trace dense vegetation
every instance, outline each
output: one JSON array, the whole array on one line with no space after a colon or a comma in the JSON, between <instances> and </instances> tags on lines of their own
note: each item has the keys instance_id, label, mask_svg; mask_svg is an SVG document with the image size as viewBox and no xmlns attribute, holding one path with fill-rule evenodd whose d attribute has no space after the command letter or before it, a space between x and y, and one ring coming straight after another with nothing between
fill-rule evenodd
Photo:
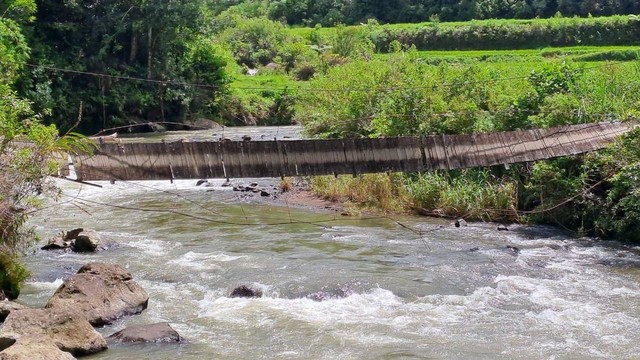
<instances>
[{"instance_id":1,"label":"dense vegetation","mask_svg":"<svg viewBox=\"0 0 640 360\"><path fill-rule=\"evenodd\" d=\"M426 50L515 49L533 49L547 47L632 45L640 43L640 22L627 16L613 16L600 18L570 18L558 17L546 19L522 20L490 20L448 23L432 23L379 25L373 21L364 26L349 27L355 35L368 39L380 51L388 51L392 42L397 41L403 44L415 46L418 50ZM290 30L295 34L313 41L327 42L336 30L331 28L301 28Z\"/></svg>"},{"instance_id":2,"label":"dense vegetation","mask_svg":"<svg viewBox=\"0 0 640 360\"><path fill-rule=\"evenodd\" d=\"M431 62L415 50L404 50L398 42L394 52L383 57L361 56L344 65L330 69L325 76L310 82L311 90L331 88L336 91L308 91L300 102L300 119L310 133L323 137L364 136L369 137L445 133L453 134L552 126L613 119L636 119L640 111L640 64L637 60L629 62L588 64L566 61L532 62L507 60L483 63L452 60ZM383 175L316 179L313 183L317 193L332 199L340 199L387 211L410 210L429 215L503 221L526 221L559 224L584 234L640 241L636 226L638 222L637 179L640 134L636 130L611 149L594 154L539 162L503 168L411 174L400 178Z\"/></svg>"},{"instance_id":3,"label":"dense vegetation","mask_svg":"<svg viewBox=\"0 0 640 360\"><path fill-rule=\"evenodd\" d=\"M283 21L291 25L313 26L319 24L326 26L333 26L340 23L349 24L365 23L371 18L383 23L410 23L428 21L465 21L474 19L515 18L527 19L540 17L547 18L559 13L569 17L606 16L618 14L633 14L640 13L640 4L633 0L515 0L394 0L385 1L365 0L322 0L318 1L302 0L233 0L218 3L214 6L217 12L232 7L238 7L254 10L260 7L263 14L268 16L273 20Z\"/></svg>"},{"instance_id":4,"label":"dense vegetation","mask_svg":"<svg viewBox=\"0 0 640 360\"><path fill-rule=\"evenodd\" d=\"M57 173L58 161L66 161L65 157L59 158L56 154L79 151L90 151L89 146L79 135L71 134L60 137L55 126L46 126L41 123L42 114L34 111L29 101L18 96L15 87L20 75L24 70L30 50L23 35L23 26L29 22L35 8L33 2L24 1L9 4L1 3L4 16L0 18L0 66L3 70L0 74L0 298L17 298L20 292L20 285L30 274L21 264L17 256L35 240L32 230L24 226L29 214L41 205L42 195L55 197L58 191L54 183L48 176Z\"/></svg>"}]
</instances>

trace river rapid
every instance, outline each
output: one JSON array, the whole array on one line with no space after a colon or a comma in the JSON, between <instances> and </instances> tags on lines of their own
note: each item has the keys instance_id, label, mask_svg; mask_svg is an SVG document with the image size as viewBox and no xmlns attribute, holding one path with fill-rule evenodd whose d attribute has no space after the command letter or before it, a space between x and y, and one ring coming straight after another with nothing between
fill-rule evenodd
<instances>
[{"instance_id":1,"label":"river rapid","mask_svg":"<svg viewBox=\"0 0 640 360\"><path fill-rule=\"evenodd\" d=\"M22 291L21 302L42 307L65 278L89 261L115 262L128 269L150 295L149 308L140 315L125 318L98 331L108 335L128 325L168 321L189 343L179 345L110 345L109 350L86 359L379 359L429 358L438 359L529 359L640 358L640 248L574 237L552 228L511 226L509 231L496 231L496 224L472 223L458 229L448 221L419 217L373 218L344 217L336 213L289 207L256 198L241 197L216 179L213 187L195 187L195 181L160 182L100 183L104 188L61 182L65 194L59 203L36 214L31 223L44 241L59 231L82 226L92 228L121 244L117 247L97 254L76 254L36 250L25 258L33 276ZM229 298L232 289L245 283L261 288L266 296L258 299Z\"/></svg>"}]
</instances>

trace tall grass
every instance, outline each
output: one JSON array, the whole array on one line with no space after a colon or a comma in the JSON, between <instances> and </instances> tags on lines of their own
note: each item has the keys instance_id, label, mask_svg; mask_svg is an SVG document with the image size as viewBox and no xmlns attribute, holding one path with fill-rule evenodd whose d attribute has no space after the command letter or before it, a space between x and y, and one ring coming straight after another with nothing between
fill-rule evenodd
<instances>
[{"instance_id":1,"label":"tall grass","mask_svg":"<svg viewBox=\"0 0 640 360\"><path fill-rule=\"evenodd\" d=\"M411 207L418 212L426 215L450 217L460 217L470 220L501 221L518 221L517 205L518 199L517 184L511 179L496 179L488 170L467 170L460 172L442 172L422 173L407 177L406 184L411 201Z\"/></svg>"},{"instance_id":2,"label":"tall grass","mask_svg":"<svg viewBox=\"0 0 640 360\"><path fill-rule=\"evenodd\" d=\"M404 182L404 177L400 174L367 174L354 177L346 176L337 177L325 176L321 176L312 178L311 183L312 189L315 194L325 199L336 202L340 202L355 206L386 213L391 212L404 212L408 210L409 199Z\"/></svg>"}]
</instances>

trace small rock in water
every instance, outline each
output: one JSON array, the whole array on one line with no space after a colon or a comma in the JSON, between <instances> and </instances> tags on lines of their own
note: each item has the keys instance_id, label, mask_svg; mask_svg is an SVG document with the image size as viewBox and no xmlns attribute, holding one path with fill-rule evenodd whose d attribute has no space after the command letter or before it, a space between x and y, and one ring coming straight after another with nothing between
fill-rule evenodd
<instances>
[{"instance_id":1,"label":"small rock in water","mask_svg":"<svg viewBox=\"0 0 640 360\"><path fill-rule=\"evenodd\" d=\"M225 187L230 187L231 185L231 181L228 179L220 186Z\"/></svg>"},{"instance_id":2,"label":"small rock in water","mask_svg":"<svg viewBox=\"0 0 640 360\"><path fill-rule=\"evenodd\" d=\"M457 219L454 224L456 228L457 227L465 227L467 226L467 222L463 219Z\"/></svg>"},{"instance_id":3,"label":"small rock in water","mask_svg":"<svg viewBox=\"0 0 640 360\"><path fill-rule=\"evenodd\" d=\"M515 254L519 254L520 250L520 249L514 246L508 245L507 244L506 249L509 250Z\"/></svg>"},{"instance_id":4,"label":"small rock in water","mask_svg":"<svg viewBox=\"0 0 640 360\"><path fill-rule=\"evenodd\" d=\"M268 192L264 190L261 190L260 193L262 197L269 197L271 194Z\"/></svg>"},{"instance_id":5,"label":"small rock in water","mask_svg":"<svg viewBox=\"0 0 640 360\"><path fill-rule=\"evenodd\" d=\"M253 188L255 188L259 186L259 184L255 182L252 182L249 186Z\"/></svg>"},{"instance_id":6,"label":"small rock in water","mask_svg":"<svg viewBox=\"0 0 640 360\"><path fill-rule=\"evenodd\" d=\"M246 135L245 135L241 137L242 141L251 141L252 138L250 136Z\"/></svg>"},{"instance_id":7,"label":"small rock in water","mask_svg":"<svg viewBox=\"0 0 640 360\"><path fill-rule=\"evenodd\" d=\"M474 247L472 248L471 248L467 251L470 252L474 252L479 251L479 247Z\"/></svg>"},{"instance_id":8,"label":"small rock in water","mask_svg":"<svg viewBox=\"0 0 640 360\"><path fill-rule=\"evenodd\" d=\"M499 231L509 231L509 228L505 226L498 226L497 229Z\"/></svg>"},{"instance_id":9,"label":"small rock in water","mask_svg":"<svg viewBox=\"0 0 640 360\"><path fill-rule=\"evenodd\" d=\"M204 184L208 184L209 183L207 179L202 179L197 181L196 186L200 186Z\"/></svg>"},{"instance_id":10,"label":"small rock in water","mask_svg":"<svg viewBox=\"0 0 640 360\"><path fill-rule=\"evenodd\" d=\"M245 189L246 189L244 185L240 184L237 185L233 187L233 191L245 191Z\"/></svg>"},{"instance_id":11,"label":"small rock in water","mask_svg":"<svg viewBox=\"0 0 640 360\"><path fill-rule=\"evenodd\" d=\"M165 323L158 323L149 325L133 326L128 327L109 336L108 338L121 342L128 343L176 343L181 342L184 340L168 323L164 322Z\"/></svg>"},{"instance_id":12,"label":"small rock in water","mask_svg":"<svg viewBox=\"0 0 640 360\"><path fill-rule=\"evenodd\" d=\"M249 287L250 286L243 285L238 287L233 290L230 296L232 298L257 298L262 297L263 294L261 290Z\"/></svg>"}]
</instances>

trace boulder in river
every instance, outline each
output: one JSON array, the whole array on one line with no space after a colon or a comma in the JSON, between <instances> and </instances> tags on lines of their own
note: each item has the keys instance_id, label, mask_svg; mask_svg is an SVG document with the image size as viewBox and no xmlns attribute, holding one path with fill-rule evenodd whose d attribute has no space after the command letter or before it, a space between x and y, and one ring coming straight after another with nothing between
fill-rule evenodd
<instances>
[{"instance_id":1,"label":"boulder in river","mask_svg":"<svg viewBox=\"0 0 640 360\"><path fill-rule=\"evenodd\" d=\"M6 319L0 333L0 351L8 348L25 336L41 335L49 338L60 350L70 352L75 355L86 355L96 353L107 349L106 341L91 325L80 312L66 309L24 309L22 310L12 311Z\"/></svg>"},{"instance_id":2,"label":"boulder in river","mask_svg":"<svg viewBox=\"0 0 640 360\"><path fill-rule=\"evenodd\" d=\"M137 314L146 309L148 305L148 294L141 286L134 281L131 274L118 265L102 263L89 263L81 268L78 273L65 280L45 306L49 308L60 309L76 309L82 312L90 323L95 326L106 325L123 316Z\"/></svg>"},{"instance_id":3,"label":"boulder in river","mask_svg":"<svg viewBox=\"0 0 640 360\"><path fill-rule=\"evenodd\" d=\"M29 308L25 306L12 301L4 300L0 302L0 322L3 322L9 314L13 311L26 309Z\"/></svg>"},{"instance_id":4,"label":"boulder in river","mask_svg":"<svg viewBox=\"0 0 640 360\"><path fill-rule=\"evenodd\" d=\"M201 179L197 181L196 186L200 186L204 184L205 184L205 185L209 183L207 179Z\"/></svg>"},{"instance_id":5,"label":"boulder in river","mask_svg":"<svg viewBox=\"0 0 640 360\"><path fill-rule=\"evenodd\" d=\"M197 129L201 130L206 129L204 130L218 129L222 129L223 127L219 124L212 120L201 118L196 120L193 124L193 126Z\"/></svg>"},{"instance_id":6,"label":"boulder in river","mask_svg":"<svg viewBox=\"0 0 640 360\"><path fill-rule=\"evenodd\" d=\"M28 335L21 337L11 346L0 353L0 360L32 360L36 359L41 360L74 360L75 358L68 352L60 350L50 338L45 335L38 334L40 335Z\"/></svg>"},{"instance_id":7,"label":"boulder in river","mask_svg":"<svg viewBox=\"0 0 640 360\"><path fill-rule=\"evenodd\" d=\"M42 247L43 250L70 249L76 252L93 252L105 250L114 245L115 242L102 238L95 230L86 228L76 228L76 229L61 232L48 241L47 245Z\"/></svg>"},{"instance_id":8,"label":"boulder in river","mask_svg":"<svg viewBox=\"0 0 640 360\"><path fill-rule=\"evenodd\" d=\"M261 290L250 286L245 285L241 285L241 286L235 288L230 295L231 298L258 298L263 296L263 294Z\"/></svg>"},{"instance_id":9,"label":"boulder in river","mask_svg":"<svg viewBox=\"0 0 640 360\"><path fill-rule=\"evenodd\" d=\"M146 325L134 326L128 327L109 336L108 338L119 342L128 343L178 343L184 340L167 322Z\"/></svg>"}]
</instances>

